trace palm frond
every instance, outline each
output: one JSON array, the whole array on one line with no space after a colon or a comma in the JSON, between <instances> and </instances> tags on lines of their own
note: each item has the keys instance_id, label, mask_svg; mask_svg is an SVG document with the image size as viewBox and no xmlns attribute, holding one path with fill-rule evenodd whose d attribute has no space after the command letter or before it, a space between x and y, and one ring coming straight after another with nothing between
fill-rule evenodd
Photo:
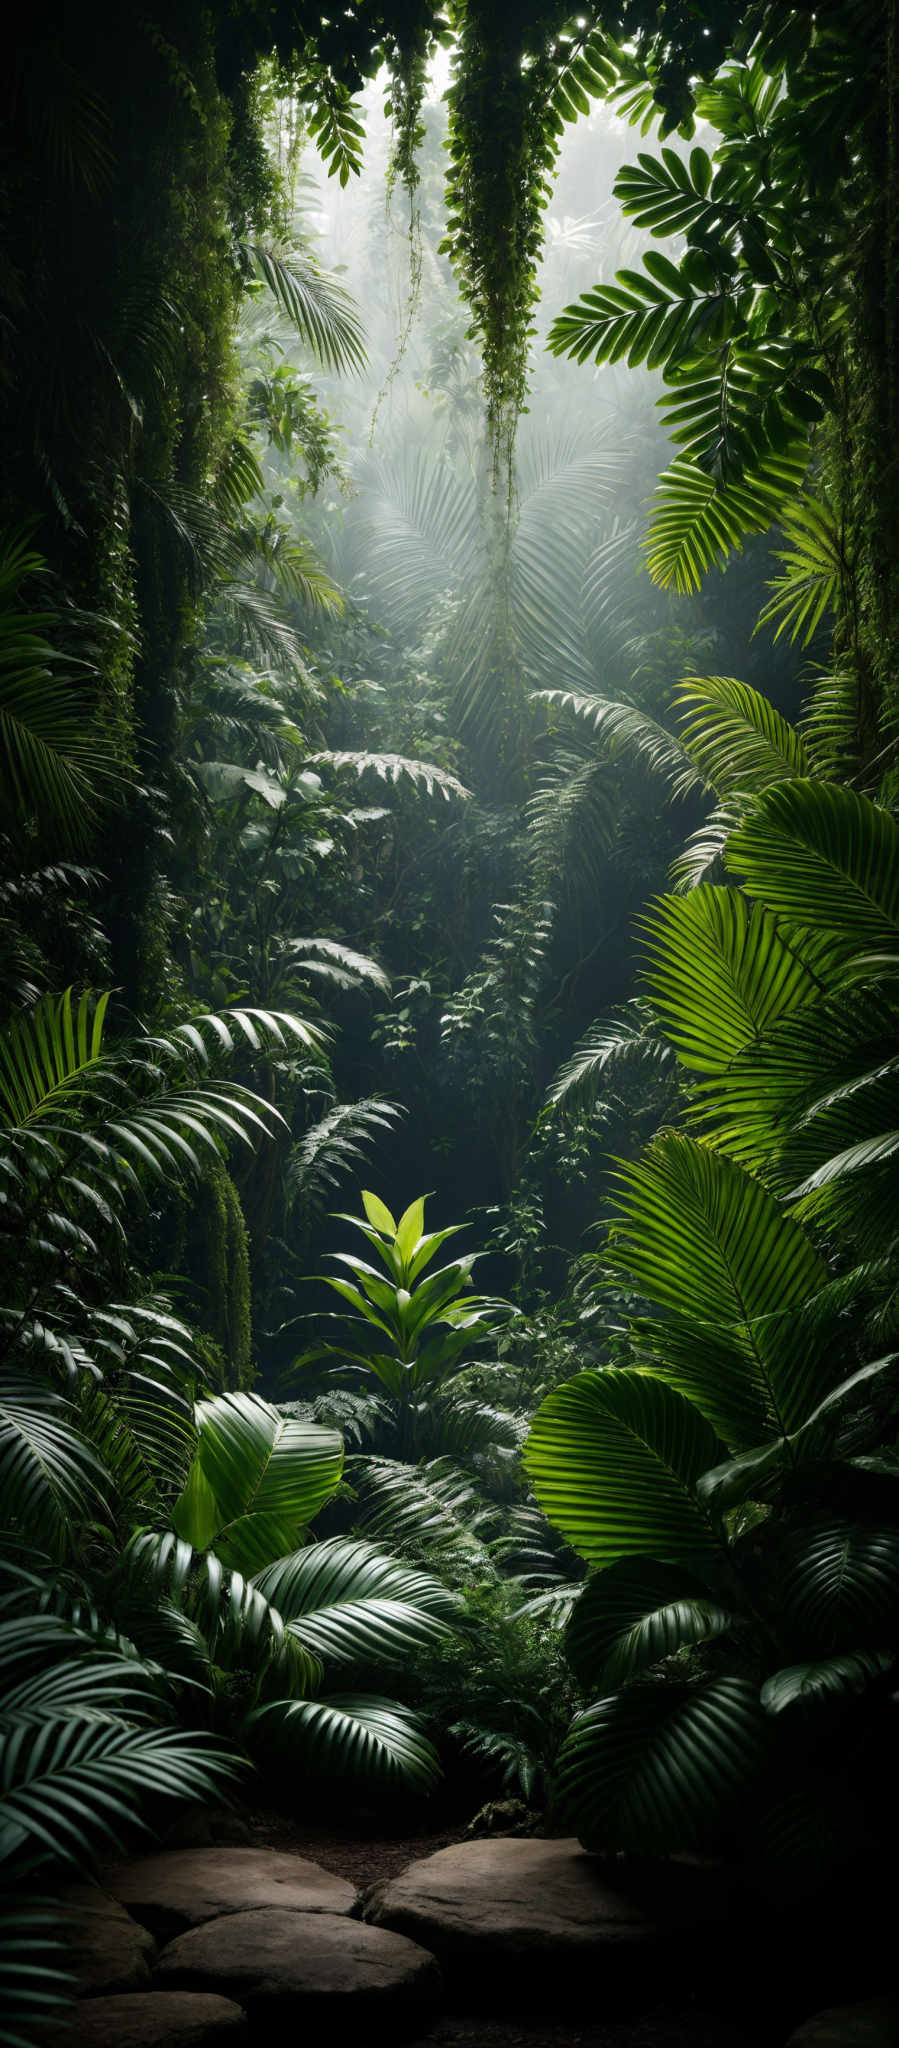
<instances>
[{"instance_id":1,"label":"palm frond","mask_svg":"<svg viewBox=\"0 0 899 2048\"><path fill-rule=\"evenodd\" d=\"M359 953L341 941L316 936L291 938L287 943L287 950L302 972L324 979L343 989L368 987L389 996L391 984L388 975L370 956Z\"/></svg>"},{"instance_id":2,"label":"palm frond","mask_svg":"<svg viewBox=\"0 0 899 2048\"><path fill-rule=\"evenodd\" d=\"M73 1529L93 1520L105 1520L108 1476L99 1457L80 1431L78 1410L39 1378L5 1369L0 1376L0 1487L7 1516L38 1543L45 1543L60 1555L68 1545Z\"/></svg>"},{"instance_id":3,"label":"palm frond","mask_svg":"<svg viewBox=\"0 0 899 2048\"><path fill-rule=\"evenodd\" d=\"M256 244L244 244L241 251L249 273L261 279L293 326L324 367L338 374L362 369L367 361L362 324L357 306L343 286L321 269L309 252L294 252L287 258Z\"/></svg>"},{"instance_id":4,"label":"palm frond","mask_svg":"<svg viewBox=\"0 0 899 2048\"><path fill-rule=\"evenodd\" d=\"M445 1637L458 1620L458 1602L436 1578L384 1554L374 1543L355 1539L333 1538L283 1557L256 1575L254 1585L278 1608L290 1633L327 1666L402 1666L413 1648L429 1645Z\"/></svg>"},{"instance_id":5,"label":"palm frond","mask_svg":"<svg viewBox=\"0 0 899 2048\"><path fill-rule=\"evenodd\" d=\"M420 1793L429 1793L442 1775L436 1752L423 1732L419 1719L407 1706L370 1694L334 1695L316 1701L277 1701L255 1710L248 1720L248 1728L262 1727L267 1738L282 1731L289 1754L302 1763L313 1778L332 1776Z\"/></svg>"},{"instance_id":6,"label":"palm frond","mask_svg":"<svg viewBox=\"0 0 899 2048\"><path fill-rule=\"evenodd\" d=\"M381 1134L392 1130L394 1122L402 1113L400 1105L378 1098L363 1098L355 1102L335 1104L324 1116L306 1130L289 1154L284 1171L285 1195L289 1209L298 1204L306 1212L312 1211L328 1190L335 1188L344 1174L353 1170L365 1155L365 1147L378 1141Z\"/></svg>"},{"instance_id":7,"label":"palm frond","mask_svg":"<svg viewBox=\"0 0 899 2048\"><path fill-rule=\"evenodd\" d=\"M634 705L576 691L553 689L535 692L538 701L557 704L588 724L613 755L620 751L643 763L669 783L673 793L679 796L707 785L677 737Z\"/></svg>"},{"instance_id":8,"label":"palm frond","mask_svg":"<svg viewBox=\"0 0 899 2048\"><path fill-rule=\"evenodd\" d=\"M698 590L707 571L734 549L741 550L745 539L780 523L792 498L801 490L806 470L806 455L770 457L749 478L722 484L691 460L676 459L659 481L646 548L650 574L659 587L689 594Z\"/></svg>"},{"instance_id":9,"label":"palm frond","mask_svg":"<svg viewBox=\"0 0 899 2048\"><path fill-rule=\"evenodd\" d=\"M85 685L91 670L84 660L64 653L59 644L63 618L48 602L36 610L27 593L47 577L46 562L18 535L0 540L0 805L17 829L28 816L36 815L44 825L51 822L70 844L82 841L95 813L99 787L113 775L113 758L93 725Z\"/></svg>"},{"instance_id":10,"label":"palm frond","mask_svg":"<svg viewBox=\"0 0 899 2048\"><path fill-rule=\"evenodd\" d=\"M589 1109L595 1106L608 1084L609 1070L623 1063L640 1067L653 1066L661 1071L674 1067L674 1057L670 1046L659 1030L654 1012L646 1003L635 1000L616 1013L612 1013L592 1025L569 1059L557 1072L547 1090L547 1102L568 1108Z\"/></svg>"},{"instance_id":11,"label":"palm frond","mask_svg":"<svg viewBox=\"0 0 899 2048\"><path fill-rule=\"evenodd\" d=\"M681 739L704 781L710 784L721 801L737 792L756 793L773 783L810 775L811 769L801 737L769 700L748 685L729 677L686 678L677 687L676 702L682 716Z\"/></svg>"},{"instance_id":12,"label":"palm frond","mask_svg":"<svg viewBox=\"0 0 899 2048\"><path fill-rule=\"evenodd\" d=\"M837 611L846 568L842 529L826 501L808 495L782 515L780 523L787 547L775 550L775 558L782 566L781 573L768 585L773 594L759 614L756 631L767 625L775 625L774 641L787 631L792 644L799 640L804 648L809 646L826 615Z\"/></svg>"}]
</instances>

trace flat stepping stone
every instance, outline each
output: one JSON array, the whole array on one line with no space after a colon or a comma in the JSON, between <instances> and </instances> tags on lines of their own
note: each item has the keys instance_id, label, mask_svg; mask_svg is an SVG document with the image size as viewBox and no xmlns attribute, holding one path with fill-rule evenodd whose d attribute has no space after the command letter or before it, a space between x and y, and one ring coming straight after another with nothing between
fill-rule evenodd
<instances>
[{"instance_id":1,"label":"flat stepping stone","mask_svg":"<svg viewBox=\"0 0 899 2048\"><path fill-rule=\"evenodd\" d=\"M790 2037L786 2048L899 2048L899 2002L889 1998L877 1998L855 2005L829 2008L809 2018Z\"/></svg>"},{"instance_id":2,"label":"flat stepping stone","mask_svg":"<svg viewBox=\"0 0 899 2048\"><path fill-rule=\"evenodd\" d=\"M68 1950L66 1962L74 1974L79 1998L100 1994L149 1990L152 1964L157 1946L148 1930L137 1923L115 1898L94 1885L72 1885L61 1895L58 1924Z\"/></svg>"},{"instance_id":3,"label":"flat stepping stone","mask_svg":"<svg viewBox=\"0 0 899 2048\"><path fill-rule=\"evenodd\" d=\"M358 1896L352 1884L300 1856L261 1848L221 1847L166 1851L103 1870L103 1885L158 1937L167 1940L182 1931L223 1915L272 1908L336 1915L352 1913Z\"/></svg>"},{"instance_id":4,"label":"flat stepping stone","mask_svg":"<svg viewBox=\"0 0 899 2048\"><path fill-rule=\"evenodd\" d=\"M418 2027L439 2000L442 1979L433 1956L400 1935L342 1916L261 1908L199 1925L173 1940L158 1959L157 1981L164 1990L180 1987L197 1991L215 1990L245 2007L261 2038L269 2040L268 2028L285 2020L325 2024L330 2038L383 2028L386 2037L405 2026Z\"/></svg>"},{"instance_id":5,"label":"flat stepping stone","mask_svg":"<svg viewBox=\"0 0 899 2048\"><path fill-rule=\"evenodd\" d=\"M60 2037L60 2048L243 2048L247 2038L246 2015L240 2006L222 1996L178 1991L168 1992L152 1991L82 1999L70 2027Z\"/></svg>"},{"instance_id":6,"label":"flat stepping stone","mask_svg":"<svg viewBox=\"0 0 899 2048\"><path fill-rule=\"evenodd\" d=\"M676 1928L708 1924L713 1917L708 1895L717 1888L719 1911L726 1912L727 1888L715 1874L687 1864L663 1867L640 1885L622 1868L586 1855L575 1839L504 1838L456 1844L412 1865L368 1895L365 1921L402 1934L434 1951L451 1983L468 1990L474 1983L507 2002L541 1993L549 1999L568 1992L576 1998L590 1982L598 1996L624 1994L635 2002L652 1995L654 1970Z\"/></svg>"}]
</instances>

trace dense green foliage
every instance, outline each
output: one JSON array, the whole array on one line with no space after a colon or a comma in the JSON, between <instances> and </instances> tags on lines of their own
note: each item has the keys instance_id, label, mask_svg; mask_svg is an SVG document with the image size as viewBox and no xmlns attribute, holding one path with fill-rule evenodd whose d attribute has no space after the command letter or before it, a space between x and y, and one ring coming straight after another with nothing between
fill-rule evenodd
<instances>
[{"instance_id":1,"label":"dense green foliage","mask_svg":"<svg viewBox=\"0 0 899 2048\"><path fill-rule=\"evenodd\" d=\"M899 633L895 16L884 0L563 6L361 0L333 22L300 6L167 4L150 14L52 5L19 29L2 87L0 372L0 1522L0 1869L12 2043L28 2043L70 1996L52 1899L114 1844L164 1832L172 1805L240 1796L252 1770L296 1805L440 1797L465 1821L491 1796L514 1796L606 1853L726 1852L762 1883L797 1890L869 1860L894 1831L897 1505L896 1041L899 881L895 762Z\"/></svg>"}]
</instances>

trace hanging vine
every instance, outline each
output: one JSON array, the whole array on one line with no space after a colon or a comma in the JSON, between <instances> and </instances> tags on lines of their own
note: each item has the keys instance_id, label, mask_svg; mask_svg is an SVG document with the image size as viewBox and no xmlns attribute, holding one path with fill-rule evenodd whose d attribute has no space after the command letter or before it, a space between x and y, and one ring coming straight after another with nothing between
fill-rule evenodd
<instances>
[{"instance_id":1,"label":"hanging vine","mask_svg":"<svg viewBox=\"0 0 899 2048\"><path fill-rule=\"evenodd\" d=\"M386 199L388 218L391 218L393 197L399 184L408 198L409 281L406 308L396 349L374 403L369 434L369 446L373 443L379 414L405 356L420 301L423 263L418 156L425 134L422 112L427 83L429 61L438 33L444 37L448 32L447 24L440 18L429 28L421 23L410 47L395 46L390 63L390 81L384 110L392 125L392 148L387 170Z\"/></svg>"},{"instance_id":2,"label":"hanging vine","mask_svg":"<svg viewBox=\"0 0 899 2048\"><path fill-rule=\"evenodd\" d=\"M452 15L455 43L448 141L447 234L441 248L450 257L472 316L471 337L481 344L493 486L504 476L509 489L516 427L527 397L529 359L538 297L537 270L543 242L542 217L550 195L559 142L566 122L589 110L590 100L604 94L616 77L594 11L573 21L560 0L533 0L506 16L491 0L458 0Z\"/></svg>"}]
</instances>

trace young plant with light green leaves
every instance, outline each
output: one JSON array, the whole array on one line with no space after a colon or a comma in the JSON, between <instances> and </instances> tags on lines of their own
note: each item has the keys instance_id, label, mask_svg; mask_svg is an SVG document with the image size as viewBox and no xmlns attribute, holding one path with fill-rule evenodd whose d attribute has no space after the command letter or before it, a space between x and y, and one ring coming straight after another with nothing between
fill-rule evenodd
<instances>
[{"instance_id":1,"label":"young plant with light green leaves","mask_svg":"<svg viewBox=\"0 0 899 2048\"><path fill-rule=\"evenodd\" d=\"M470 1292L476 1253L464 1254L431 1271L433 1259L461 1226L424 1231L425 1196L412 1202L397 1221L378 1196L363 1190L364 1217L340 1216L363 1233L384 1270L352 1252L333 1253L345 1272L325 1279L351 1311L340 1319L349 1339L315 1346L298 1360L293 1371L304 1374L310 1365L328 1360L333 1377L375 1378L386 1397L381 1403L389 1418L387 1440L378 1447L412 1463L423 1457L450 1456L464 1462L481 1457L492 1448L515 1449L521 1434L514 1417L469 1393L463 1376L466 1365L514 1311L507 1301Z\"/></svg>"}]
</instances>

